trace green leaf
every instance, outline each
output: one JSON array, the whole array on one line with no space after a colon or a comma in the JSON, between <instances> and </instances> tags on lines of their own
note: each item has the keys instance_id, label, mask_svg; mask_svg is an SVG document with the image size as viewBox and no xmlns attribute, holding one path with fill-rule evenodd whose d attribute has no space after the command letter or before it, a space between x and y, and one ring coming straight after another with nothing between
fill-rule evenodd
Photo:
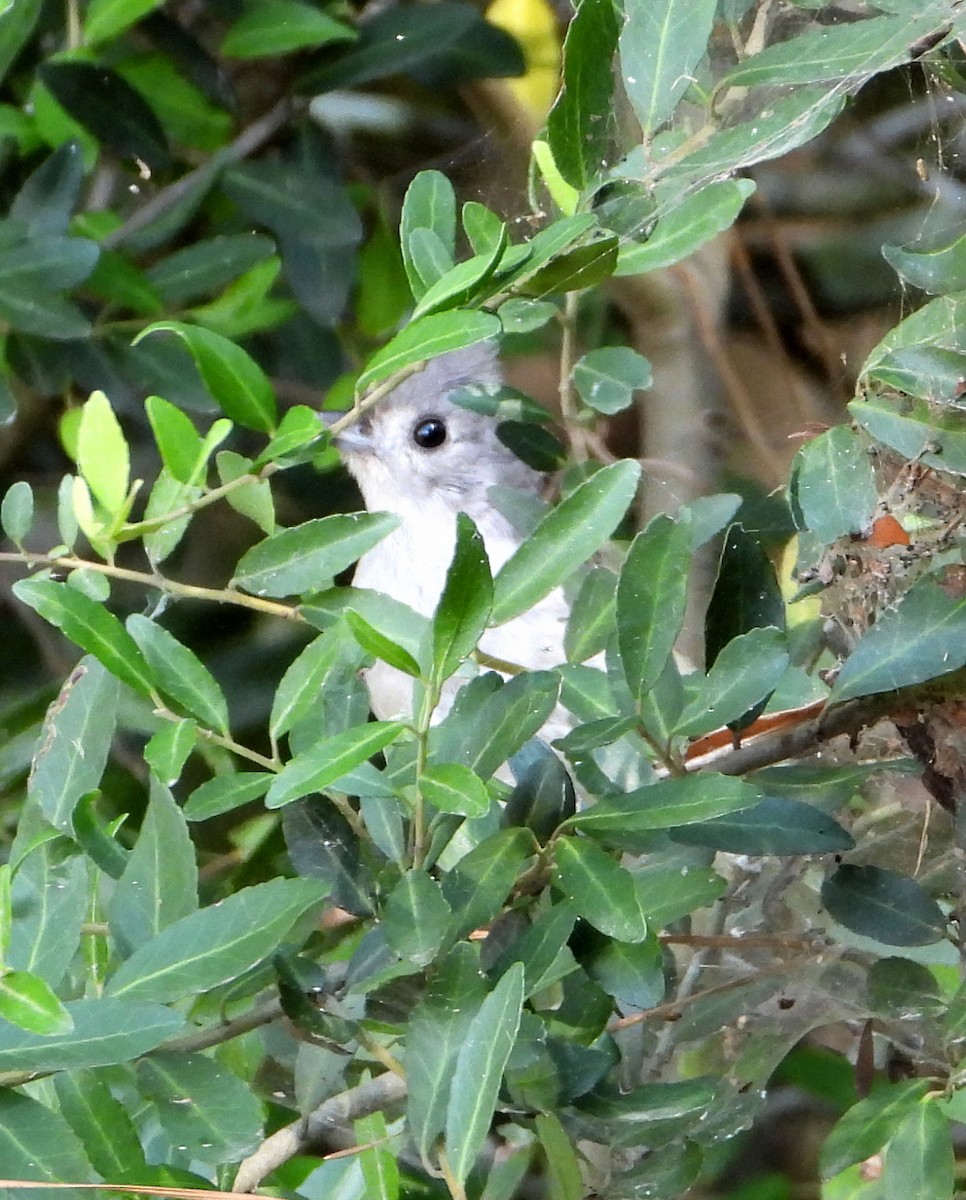
<instances>
[{"instance_id":1,"label":"green leaf","mask_svg":"<svg viewBox=\"0 0 966 1200\"><path fill-rule=\"evenodd\" d=\"M87 857L111 879L118 879L122 875L130 853L117 839L110 825L101 819L97 811L97 803L100 798L100 792L95 790L83 795L72 812L72 831L75 839Z\"/></svg>"},{"instance_id":2,"label":"green leaf","mask_svg":"<svg viewBox=\"0 0 966 1200\"><path fill-rule=\"evenodd\" d=\"M952 236L947 232L939 236L901 246L895 245L884 245L882 251L885 258L908 283L929 293L948 293L966 288L966 237L959 235Z\"/></svg>"},{"instance_id":3,"label":"green leaf","mask_svg":"<svg viewBox=\"0 0 966 1200\"><path fill-rule=\"evenodd\" d=\"M433 677L440 682L452 675L475 648L489 618L492 601L493 587L488 558L482 538L471 519L463 512L457 514L454 554L433 619L432 632Z\"/></svg>"},{"instance_id":4,"label":"green leaf","mask_svg":"<svg viewBox=\"0 0 966 1200\"><path fill-rule=\"evenodd\" d=\"M0 504L0 523L5 534L13 541L19 545L28 534L33 524L34 508L33 492L30 484L23 480L18 480L12 484L5 493Z\"/></svg>"},{"instance_id":5,"label":"green leaf","mask_svg":"<svg viewBox=\"0 0 966 1200\"><path fill-rule=\"evenodd\" d=\"M924 579L913 585L897 606L883 612L876 623L862 638L842 667L831 693L830 702L839 702L857 696L867 695L909 686L958 669L966 663L966 598L952 599L932 580Z\"/></svg>"},{"instance_id":6,"label":"green leaf","mask_svg":"<svg viewBox=\"0 0 966 1200\"><path fill-rule=\"evenodd\" d=\"M911 44L934 33L943 33L948 11L944 4L927 4L902 16L886 15L863 19L844 25L823 26L770 46L749 57L727 74L718 87L781 87L857 77L868 77L909 60Z\"/></svg>"},{"instance_id":7,"label":"green leaf","mask_svg":"<svg viewBox=\"0 0 966 1200\"><path fill-rule=\"evenodd\" d=\"M144 748L144 757L154 776L166 786L173 786L180 778L185 765L197 742L198 723L189 717L180 720L166 723L153 734Z\"/></svg>"},{"instance_id":8,"label":"green leaf","mask_svg":"<svg viewBox=\"0 0 966 1200\"><path fill-rule=\"evenodd\" d=\"M590 351L579 360L573 369L573 382L581 398L588 407L605 414L611 415L630 406L636 390L649 388L653 382L650 363L635 351L627 347L612 346Z\"/></svg>"},{"instance_id":9,"label":"green leaf","mask_svg":"<svg viewBox=\"0 0 966 1200\"><path fill-rule=\"evenodd\" d=\"M567 250L539 270L535 269L536 257L533 244L521 276L512 282L514 290L540 298L553 293L575 291L600 284L614 273L618 260L619 238L602 230L583 244ZM501 283L505 291L509 285L504 279Z\"/></svg>"},{"instance_id":10,"label":"green leaf","mask_svg":"<svg viewBox=\"0 0 966 1200\"><path fill-rule=\"evenodd\" d=\"M32 1098L5 1088L0 1095L0 1159L3 1163L4 1174L7 1178L55 1183L92 1182L92 1168L77 1137L61 1115Z\"/></svg>"},{"instance_id":11,"label":"green leaf","mask_svg":"<svg viewBox=\"0 0 966 1200\"><path fill-rule=\"evenodd\" d=\"M863 1162L881 1150L895 1132L905 1117L919 1107L929 1086L928 1081L920 1079L907 1079L879 1089L847 1110L832 1129L822 1147L820 1166L822 1179L829 1179L853 1164Z\"/></svg>"},{"instance_id":12,"label":"green leaf","mask_svg":"<svg viewBox=\"0 0 966 1200\"><path fill-rule=\"evenodd\" d=\"M233 584L257 595L279 597L323 590L332 578L344 570L394 530L399 520L392 514L359 512L348 514L337 514L305 522L301 525L282 530L258 543L243 555L237 566Z\"/></svg>"},{"instance_id":13,"label":"green leaf","mask_svg":"<svg viewBox=\"0 0 966 1200\"><path fill-rule=\"evenodd\" d=\"M395 372L450 351L459 349L497 338L502 330L499 319L492 314L481 312L454 311L427 315L411 322L385 346L372 357L357 382L357 390L361 391L385 379Z\"/></svg>"},{"instance_id":14,"label":"green leaf","mask_svg":"<svg viewBox=\"0 0 966 1200\"><path fill-rule=\"evenodd\" d=\"M584 1193L583 1181L576 1152L559 1119L553 1112L537 1113L535 1119L536 1131L543 1153L547 1171L548 1200L582 1200Z\"/></svg>"},{"instance_id":15,"label":"green leaf","mask_svg":"<svg viewBox=\"0 0 966 1200\"><path fill-rule=\"evenodd\" d=\"M336 783L351 770L383 749L408 727L397 722L370 722L321 739L308 750L292 759L275 778L266 797L266 807L279 808L313 792L321 791Z\"/></svg>"},{"instance_id":16,"label":"green leaf","mask_svg":"<svg viewBox=\"0 0 966 1200\"><path fill-rule=\"evenodd\" d=\"M619 40L622 80L627 95L640 123L644 139L648 141L670 116L694 78L697 66L706 53L716 10L715 0L655 0L651 3L632 6L628 11Z\"/></svg>"},{"instance_id":17,"label":"green leaf","mask_svg":"<svg viewBox=\"0 0 966 1200\"><path fill-rule=\"evenodd\" d=\"M0 1018L28 1032L42 1035L65 1034L73 1031L73 1022L69 1013L47 983L36 975L19 971L7 971L0 974Z\"/></svg>"},{"instance_id":18,"label":"green leaf","mask_svg":"<svg viewBox=\"0 0 966 1200\"><path fill-rule=\"evenodd\" d=\"M632 833L692 824L752 807L762 799L760 790L745 780L703 772L680 778L663 780L620 796L606 798L571 818L568 824L594 836L625 832Z\"/></svg>"},{"instance_id":19,"label":"green leaf","mask_svg":"<svg viewBox=\"0 0 966 1200\"><path fill-rule=\"evenodd\" d=\"M227 702L221 689L210 673L193 652L157 623L134 613L127 621L127 630L135 640L157 681L157 686L203 724L227 735L229 728Z\"/></svg>"},{"instance_id":20,"label":"green leaf","mask_svg":"<svg viewBox=\"0 0 966 1200\"><path fill-rule=\"evenodd\" d=\"M612 572L602 567L593 567L587 572L572 603L565 636L564 646L568 661L574 663L582 663L604 649L610 640L615 626L615 613L617 578Z\"/></svg>"},{"instance_id":21,"label":"green leaf","mask_svg":"<svg viewBox=\"0 0 966 1200\"><path fill-rule=\"evenodd\" d=\"M171 476L166 469L162 468L149 497L144 514L145 522L160 521L159 528L145 534L143 540L145 551L153 565L159 564L176 548L191 521L190 511L178 518L166 520L167 515L194 503L202 493L201 487L182 484Z\"/></svg>"},{"instance_id":22,"label":"green leaf","mask_svg":"<svg viewBox=\"0 0 966 1200\"><path fill-rule=\"evenodd\" d=\"M419 779L420 793L437 811L455 813L469 817L483 816L491 806L490 796L483 781L469 768L458 764L442 763L428 768Z\"/></svg>"},{"instance_id":23,"label":"green leaf","mask_svg":"<svg viewBox=\"0 0 966 1200\"><path fill-rule=\"evenodd\" d=\"M152 325L138 335L132 344L137 345L144 337L157 332L172 332L184 342L208 391L228 417L237 424L262 432L271 433L277 423L277 411L271 382L259 366L243 349L219 334L209 330L175 321L162 321Z\"/></svg>"},{"instance_id":24,"label":"green leaf","mask_svg":"<svg viewBox=\"0 0 966 1200\"><path fill-rule=\"evenodd\" d=\"M814 438L799 452L795 480L795 496L806 525L822 542L831 542L847 534L864 532L869 528L878 502L878 494L872 465L867 451L852 429L845 425L838 425Z\"/></svg>"},{"instance_id":25,"label":"green leaf","mask_svg":"<svg viewBox=\"0 0 966 1200\"><path fill-rule=\"evenodd\" d=\"M85 17L83 29L85 44L91 47L111 39L158 7L162 0L91 0Z\"/></svg>"},{"instance_id":26,"label":"green leaf","mask_svg":"<svg viewBox=\"0 0 966 1200\"><path fill-rule=\"evenodd\" d=\"M299 874L319 879L327 890L330 903L360 917L369 917L375 913L376 883L365 846L339 810L323 797L310 797L288 806L285 810L282 824L286 847L293 866ZM373 935L384 945L381 932Z\"/></svg>"},{"instance_id":27,"label":"green leaf","mask_svg":"<svg viewBox=\"0 0 966 1200\"><path fill-rule=\"evenodd\" d=\"M411 869L405 873L388 897L381 921L388 945L401 957L424 967L433 961L441 946L452 919L452 910L443 896L438 883L423 870Z\"/></svg>"},{"instance_id":28,"label":"green leaf","mask_svg":"<svg viewBox=\"0 0 966 1200\"><path fill-rule=\"evenodd\" d=\"M32 34L41 14L42 0L11 0L0 12L0 82L4 79L10 67Z\"/></svg>"},{"instance_id":29,"label":"green leaf","mask_svg":"<svg viewBox=\"0 0 966 1200\"><path fill-rule=\"evenodd\" d=\"M271 238L258 234L247 233L218 236L195 242L171 254L153 265L147 272L147 277L162 299L169 305L180 305L214 293L275 253L275 244Z\"/></svg>"},{"instance_id":30,"label":"green leaf","mask_svg":"<svg viewBox=\"0 0 966 1200\"><path fill-rule=\"evenodd\" d=\"M557 305L550 301L543 301L535 299L512 298L500 305L497 312L505 333L510 334L528 333L541 328L557 315Z\"/></svg>"},{"instance_id":31,"label":"green leaf","mask_svg":"<svg viewBox=\"0 0 966 1200\"><path fill-rule=\"evenodd\" d=\"M102 391L95 391L83 406L77 432L76 447L78 466L96 500L112 515L120 514L124 509L129 485L130 459L126 440L108 399Z\"/></svg>"},{"instance_id":32,"label":"green leaf","mask_svg":"<svg viewBox=\"0 0 966 1200\"><path fill-rule=\"evenodd\" d=\"M96 659L84 658L74 669L47 713L28 781L28 794L39 803L48 821L63 833L72 834L71 815L80 798L98 786L108 758L115 729L119 688L117 681Z\"/></svg>"},{"instance_id":33,"label":"green leaf","mask_svg":"<svg viewBox=\"0 0 966 1200\"><path fill-rule=\"evenodd\" d=\"M98 140L124 157L143 161L152 171L165 171L170 164L170 155L164 130L155 113L142 96L115 71L103 65L83 61L62 59L44 62L39 69L39 77L65 111Z\"/></svg>"},{"instance_id":34,"label":"green leaf","mask_svg":"<svg viewBox=\"0 0 966 1200\"><path fill-rule=\"evenodd\" d=\"M0 317L13 328L22 332L56 340L73 340L85 338L91 334L91 325L87 318L75 304L52 292L39 291L31 286L18 283L7 284L0 292Z\"/></svg>"},{"instance_id":35,"label":"green leaf","mask_svg":"<svg viewBox=\"0 0 966 1200\"><path fill-rule=\"evenodd\" d=\"M73 287L89 277L99 257L100 249L96 243L87 239L72 237L47 236L42 239L30 240L18 244L0 254L0 292L9 288L60 291Z\"/></svg>"},{"instance_id":36,"label":"green leaf","mask_svg":"<svg viewBox=\"0 0 966 1200\"><path fill-rule=\"evenodd\" d=\"M843 864L825 879L821 892L822 903L832 917L847 929L887 945L902 946L931 945L941 940L946 934L946 919L936 902L911 878L881 867Z\"/></svg>"},{"instance_id":37,"label":"green leaf","mask_svg":"<svg viewBox=\"0 0 966 1200\"><path fill-rule=\"evenodd\" d=\"M227 492L225 498L233 509L255 522L266 536L276 533L275 507L269 479L253 480ZM253 472L253 461L232 451L221 451L216 457L217 471L222 484L230 483Z\"/></svg>"},{"instance_id":38,"label":"green leaf","mask_svg":"<svg viewBox=\"0 0 966 1200\"><path fill-rule=\"evenodd\" d=\"M557 963L568 955L567 944L577 919L577 912L567 901L555 904L537 917L529 928L505 949L493 966L492 971L501 976L514 961L522 962L525 974L525 994L527 998L546 985L549 977ZM569 970L576 970L576 964L571 954Z\"/></svg>"},{"instance_id":39,"label":"green leaf","mask_svg":"<svg viewBox=\"0 0 966 1200\"><path fill-rule=\"evenodd\" d=\"M346 609L344 616L346 623L359 645L368 653L414 678L419 678L422 674L422 668L409 652L386 636L373 625L358 613L351 609Z\"/></svg>"},{"instance_id":40,"label":"green leaf","mask_svg":"<svg viewBox=\"0 0 966 1200\"><path fill-rule=\"evenodd\" d=\"M854 838L831 817L808 804L782 797L767 797L757 805L731 814L670 831L672 839L683 844L701 846L737 854L771 855L817 854L845 851L854 847Z\"/></svg>"},{"instance_id":41,"label":"green leaf","mask_svg":"<svg viewBox=\"0 0 966 1200\"><path fill-rule=\"evenodd\" d=\"M262 1139L262 1107L251 1088L229 1070L201 1054L157 1051L137 1063L137 1077L142 1095L153 1102L162 1126L174 1145L185 1148L192 1157L213 1167L239 1160L254 1150Z\"/></svg>"},{"instance_id":42,"label":"green leaf","mask_svg":"<svg viewBox=\"0 0 966 1200\"><path fill-rule=\"evenodd\" d=\"M446 270L423 294L413 312L414 319L430 313L451 309L472 303L478 304L499 289L498 280L528 255L527 247L523 246L507 248L508 237L506 229L497 244L486 253L477 255Z\"/></svg>"},{"instance_id":43,"label":"green leaf","mask_svg":"<svg viewBox=\"0 0 966 1200\"><path fill-rule=\"evenodd\" d=\"M428 230L438 239L445 260L451 267L455 251L456 213L455 193L449 179L437 170L426 170L418 173L409 186L404 199L400 223L400 241L405 269L414 297L418 300L438 278L436 274L424 277L412 255L412 236L418 230Z\"/></svg>"},{"instance_id":44,"label":"green leaf","mask_svg":"<svg viewBox=\"0 0 966 1200\"><path fill-rule=\"evenodd\" d=\"M136 949L107 982L107 995L139 1000L170 1000L206 991L240 975L272 953L298 919L325 899L325 891L315 879L278 879L242 889L213 905L182 918Z\"/></svg>"},{"instance_id":45,"label":"green leaf","mask_svg":"<svg viewBox=\"0 0 966 1200\"><path fill-rule=\"evenodd\" d=\"M674 727L675 733L696 736L736 721L775 689L787 669L789 660L784 632L773 627L767 626L751 630L734 639L719 653L695 697L686 707Z\"/></svg>"},{"instance_id":46,"label":"green leaf","mask_svg":"<svg viewBox=\"0 0 966 1200\"><path fill-rule=\"evenodd\" d=\"M101 605L68 585L41 579L26 579L13 584L13 591L20 600L36 611L84 650L99 660L113 675L141 694L151 695L153 684L149 670L138 646L116 618Z\"/></svg>"},{"instance_id":47,"label":"green leaf","mask_svg":"<svg viewBox=\"0 0 966 1200\"><path fill-rule=\"evenodd\" d=\"M567 182L581 192L599 178L612 149L609 123L603 116L612 110L613 76L609 66L616 48L619 29L617 9L610 0L581 0L567 28L563 49L562 88L547 119L547 135L553 158L560 173Z\"/></svg>"},{"instance_id":48,"label":"green leaf","mask_svg":"<svg viewBox=\"0 0 966 1200\"><path fill-rule=\"evenodd\" d=\"M871 396L864 402L853 401L849 406L850 415L867 432L908 459L915 459L927 467L966 476L966 415L961 410L945 406L939 410L925 401L910 402L903 398Z\"/></svg>"},{"instance_id":49,"label":"green leaf","mask_svg":"<svg viewBox=\"0 0 966 1200\"><path fill-rule=\"evenodd\" d=\"M524 976L522 964L516 963L511 966L491 993L483 1002L467 1029L465 1039L457 1057L446 1117L445 1144L450 1170L461 1185L466 1180L486 1139L497 1101L501 1079L519 1029L522 1012Z\"/></svg>"},{"instance_id":50,"label":"green leaf","mask_svg":"<svg viewBox=\"0 0 966 1200\"><path fill-rule=\"evenodd\" d=\"M108 907L111 933L122 951L128 954L160 933L163 929L194 912L198 906L198 875L194 850L183 813L166 788L152 780L147 811L137 839L111 897Z\"/></svg>"},{"instance_id":51,"label":"green leaf","mask_svg":"<svg viewBox=\"0 0 966 1200\"><path fill-rule=\"evenodd\" d=\"M636 872L634 878L639 901L652 929L657 930L666 928L673 922L691 914L700 908L709 907L720 898L726 889L726 881L709 868L700 868L689 864L684 868L678 865L669 866L648 862L646 869Z\"/></svg>"},{"instance_id":52,"label":"green leaf","mask_svg":"<svg viewBox=\"0 0 966 1200\"><path fill-rule=\"evenodd\" d=\"M547 842L560 824L574 813L576 805L575 790L565 767L557 755L539 740L533 739L514 755L510 762L516 783L503 811L502 822L503 826L519 826L529 828L540 843Z\"/></svg>"},{"instance_id":53,"label":"green leaf","mask_svg":"<svg viewBox=\"0 0 966 1200\"><path fill-rule=\"evenodd\" d=\"M310 5L294 0L260 0L248 8L234 24L222 42L219 53L228 57L253 58L283 55L301 49L315 48L337 42L353 41L358 36L354 29Z\"/></svg>"},{"instance_id":54,"label":"green leaf","mask_svg":"<svg viewBox=\"0 0 966 1200\"><path fill-rule=\"evenodd\" d=\"M215 777L200 786L190 795L183 808L185 818L190 821L205 820L252 802L264 795L275 776L267 772L247 772Z\"/></svg>"},{"instance_id":55,"label":"green leaf","mask_svg":"<svg viewBox=\"0 0 966 1200\"><path fill-rule=\"evenodd\" d=\"M190 418L179 408L158 396L149 396L145 402L145 408L163 463L172 477L183 484L196 483L199 464L202 459L202 440Z\"/></svg>"},{"instance_id":56,"label":"green leaf","mask_svg":"<svg viewBox=\"0 0 966 1200\"><path fill-rule=\"evenodd\" d=\"M462 858L442 882L443 895L454 913L450 937L459 938L493 919L501 909L533 848L532 837L527 830L516 828L502 830L488 837Z\"/></svg>"},{"instance_id":57,"label":"green leaf","mask_svg":"<svg viewBox=\"0 0 966 1200\"><path fill-rule=\"evenodd\" d=\"M692 254L702 245L734 224L746 200L755 191L755 182L749 179L714 181L678 202L661 216L645 242L632 242L621 245L615 277L642 274L673 265Z\"/></svg>"},{"instance_id":58,"label":"green leaf","mask_svg":"<svg viewBox=\"0 0 966 1200\"><path fill-rule=\"evenodd\" d=\"M407 1122L420 1156L428 1160L432 1154L434 1145L444 1128L454 1069L459 1051L465 1041L468 1029L486 994L486 985L480 968L478 947L466 942L459 944L431 971L425 992L413 1011L406 1029Z\"/></svg>"},{"instance_id":59,"label":"green leaf","mask_svg":"<svg viewBox=\"0 0 966 1200\"><path fill-rule=\"evenodd\" d=\"M617 637L622 669L632 695L639 705L660 677L669 659L683 621L691 554L691 536L688 524L678 522L660 513L634 538L622 568L617 589Z\"/></svg>"},{"instance_id":60,"label":"green leaf","mask_svg":"<svg viewBox=\"0 0 966 1200\"><path fill-rule=\"evenodd\" d=\"M646 916L640 905L632 875L591 840L563 836L555 843L554 855L556 884L570 900L580 915L602 933L619 941L634 943L643 941L648 931Z\"/></svg>"},{"instance_id":61,"label":"green leaf","mask_svg":"<svg viewBox=\"0 0 966 1200\"><path fill-rule=\"evenodd\" d=\"M498 215L481 203L471 200L461 207L461 221L468 241L476 254L486 254L503 240L504 223Z\"/></svg>"},{"instance_id":62,"label":"green leaf","mask_svg":"<svg viewBox=\"0 0 966 1200\"><path fill-rule=\"evenodd\" d=\"M309 711L319 694L327 677L336 667L345 662L342 642L337 632L317 637L307 645L286 670L275 692L269 723L271 737L278 739Z\"/></svg>"},{"instance_id":63,"label":"green leaf","mask_svg":"<svg viewBox=\"0 0 966 1200\"><path fill-rule=\"evenodd\" d=\"M58 1071L128 1062L153 1049L182 1030L185 1021L181 1014L156 1004L133 1004L105 997L89 1000L69 1001L64 1005L74 1025L69 1033L38 1035L12 1026L0 1025L0 1070ZM0 1095L9 1096L13 1094L4 1090ZM0 1152L6 1168L8 1161ZM0 1130L5 1122L0 1118Z\"/></svg>"},{"instance_id":64,"label":"green leaf","mask_svg":"<svg viewBox=\"0 0 966 1200\"><path fill-rule=\"evenodd\" d=\"M738 523L728 529L721 555L717 578L705 621L706 648L707 662L713 663L726 646L736 637L754 628L772 626L784 628L785 620L784 602L772 563L756 534L748 532Z\"/></svg>"},{"instance_id":65,"label":"green leaf","mask_svg":"<svg viewBox=\"0 0 966 1200\"><path fill-rule=\"evenodd\" d=\"M506 562L494 580L494 598L491 625L500 625L522 614L562 583L589 557L601 547L617 526L634 497L640 475L640 467L632 460L621 460L594 473L542 519L534 532Z\"/></svg>"},{"instance_id":66,"label":"green leaf","mask_svg":"<svg viewBox=\"0 0 966 1200\"><path fill-rule=\"evenodd\" d=\"M641 1009L651 1008L659 1004L665 995L667 985L665 979L661 946L655 934L651 933L645 940L634 943L600 938L601 944L582 957L582 964L589 975L606 993L622 1004Z\"/></svg>"},{"instance_id":67,"label":"green leaf","mask_svg":"<svg viewBox=\"0 0 966 1200\"><path fill-rule=\"evenodd\" d=\"M927 1196L936 1200L951 1200L955 1191L955 1159L950 1123L934 1101L924 1100L904 1117L886 1147L883 1167L884 1193L886 1200L907 1200L911 1197Z\"/></svg>"},{"instance_id":68,"label":"green leaf","mask_svg":"<svg viewBox=\"0 0 966 1200\"><path fill-rule=\"evenodd\" d=\"M95 1169L102 1178L114 1181L135 1183L146 1178L149 1171L138 1135L126 1106L114 1097L104 1079L93 1070L82 1069L58 1073L53 1080L61 1113L83 1145L86 1153Z\"/></svg>"},{"instance_id":69,"label":"green leaf","mask_svg":"<svg viewBox=\"0 0 966 1200\"><path fill-rule=\"evenodd\" d=\"M470 722L455 709L431 734L431 761L436 762L462 762L483 779L487 779L530 738L537 734L556 705L560 684L559 677L552 672L534 671L519 675L501 686L474 711Z\"/></svg>"}]
</instances>

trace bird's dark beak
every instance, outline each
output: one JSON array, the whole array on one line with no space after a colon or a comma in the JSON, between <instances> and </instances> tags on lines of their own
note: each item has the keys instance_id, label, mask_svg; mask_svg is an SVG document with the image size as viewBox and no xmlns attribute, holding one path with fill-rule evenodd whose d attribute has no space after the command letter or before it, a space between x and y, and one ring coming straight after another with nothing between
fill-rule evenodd
<instances>
[{"instance_id":1,"label":"bird's dark beak","mask_svg":"<svg viewBox=\"0 0 966 1200\"><path fill-rule=\"evenodd\" d=\"M350 453L362 453L371 449L371 438L366 427L368 423L364 421L350 425L333 436L332 442L340 452ZM348 414L348 411L328 410L317 413L323 425L329 428Z\"/></svg>"}]
</instances>

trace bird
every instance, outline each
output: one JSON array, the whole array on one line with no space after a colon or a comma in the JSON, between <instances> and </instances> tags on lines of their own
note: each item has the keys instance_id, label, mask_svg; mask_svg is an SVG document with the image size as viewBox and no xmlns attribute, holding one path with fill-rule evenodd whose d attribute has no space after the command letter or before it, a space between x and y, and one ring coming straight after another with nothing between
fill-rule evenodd
<instances>
[{"instance_id":1,"label":"bird","mask_svg":"<svg viewBox=\"0 0 966 1200\"><path fill-rule=\"evenodd\" d=\"M406 379L358 421L333 438L340 456L358 485L367 510L393 513L400 520L396 529L359 559L352 585L381 591L429 618L436 609L455 548L457 513L465 513L473 520L483 540L492 571L496 573L525 539L492 500L492 488L511 488L538 498L545 488L545 477L522 461L497 437L498 418L459 406L449 397L469 384L495 389L503 382L495 344L488 342L439 355ZM564 638L570 605L558 587L526 613L484 633L478 647L489 657L530 670L550 668L565 662ZM378 719L389 720L412 715L413 679L385 662L378 661L364 672L372 711ZM457 679L445 689L435 719L444 717L460 684Z\"/></svg>"}]
</instances>

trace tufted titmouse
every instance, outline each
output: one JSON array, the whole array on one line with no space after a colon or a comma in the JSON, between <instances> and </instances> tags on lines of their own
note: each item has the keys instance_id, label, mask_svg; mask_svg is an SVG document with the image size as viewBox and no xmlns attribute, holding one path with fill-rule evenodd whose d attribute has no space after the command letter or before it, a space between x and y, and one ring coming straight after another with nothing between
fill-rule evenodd
<instances>
[{"instance_id":1,"label":"tufted titmouse","mask_svg":"<svg viewBox=\"0 0 966 1200\"><path fill-rule=\"evenodd\" d=\"M448 397L468 384L499 385L500 373L494 345L483 344L439 356L404 382L356 424L337 435L335 443L360 488L368 510L391 512L400 518L400 527L359 560L353 585L382 591L428 617L435 610L454 551L457 512L467 512L480 531L494 574L524 540L492 502L489 489L497 485L537 494L544 478L521 461L496 437L497 420L455 405ZM569 606L558 588L527 612L483 635L479 648L493 657L530 669L548 668L564 661L563 641ZM412 714L412 679L380 661L368 670L366 678L373 713L382 720ZM452 701L452 690L444 695L440 716Z\"/></svg>"}]
</instances>

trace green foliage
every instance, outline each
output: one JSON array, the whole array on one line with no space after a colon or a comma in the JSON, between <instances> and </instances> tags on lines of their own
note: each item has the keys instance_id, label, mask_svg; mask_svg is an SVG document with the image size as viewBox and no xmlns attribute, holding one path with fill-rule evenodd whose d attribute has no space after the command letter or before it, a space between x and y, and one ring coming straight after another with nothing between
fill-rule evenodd
<instances>
[{"instance_id":1,"label":"green foliage","mask_svg":"<svg viewBox=\"0 0 966 1200\"><path fill-rule=\"evenodd\" d=\"M801 446L786 491L799 559L790 573L738 495L710 495L636 525L640 463L586 461L603 447L601 418L646 405L657 370L602 319L608 291L683 263L733 224L756 187L753 170L817 138L864 82L917 58L964 91L957 47L966 30L954 0L857 9L849 22L810 2L786 38L769 25L771 5L685 0L581 0L563 40L562 86L529 163L533 222L507 218L440 171L407 167L443 155L407 146L405 194L392 193L413 115L485 89L525 68L518 43L463 0L327 9L299 0L204 6L99 0L48 13L36 0L11 0L0 11L0 419L13 430L0 518L23 634L4 647L0 780L7 809L0 888L0 1175L23 1181L219 1187L264 1185L299 1196L509 1198L542 1182L552 1199L674 1197L721 1166L719 1148L755 1116L768 1083L801 1067L800 1040L834 1023L871 1023L928 1077L877 1085L844 1111L821 1152L827 1196L953 1196L952 1120L961 1120L966 1007L950 920L960 909L953 844L963 828L938 812L939 833L889 824L917 775L952 808L966 645L961 480L966 471L966 260L959 231L882 247L888 265L931 298L884 335L867 358L848 417ZM563 451L533 401L510 389L468 388L456 402L498 418L505 443L544 464L568 457L559 502L493 495L526 538L506 561L491 564L479 529L462 513L441 595L425 613L347 582L353 564L397 530L398 518L358 508L331 442L434 356L484 343L544 345L563 327ZM549 600L567 603L566 662L531 671L486 655L487 638ZM676 657L701 554L712 540L718 564L705 619L707 670ZM363 676L378 659L412 682L412 712L372 720ZM355 1159L311 1169L301 1119L357 1139ZM886 714L896 722L871 763L819 747ZM839 638L797 640L799 607L819 602ZM294 1163L264 1159L266 1131L287 1125ZM384 147L358 170L358 124ZM328 387L337 413L324 425L308 401Z\"/></svg>"}]
</instances>

